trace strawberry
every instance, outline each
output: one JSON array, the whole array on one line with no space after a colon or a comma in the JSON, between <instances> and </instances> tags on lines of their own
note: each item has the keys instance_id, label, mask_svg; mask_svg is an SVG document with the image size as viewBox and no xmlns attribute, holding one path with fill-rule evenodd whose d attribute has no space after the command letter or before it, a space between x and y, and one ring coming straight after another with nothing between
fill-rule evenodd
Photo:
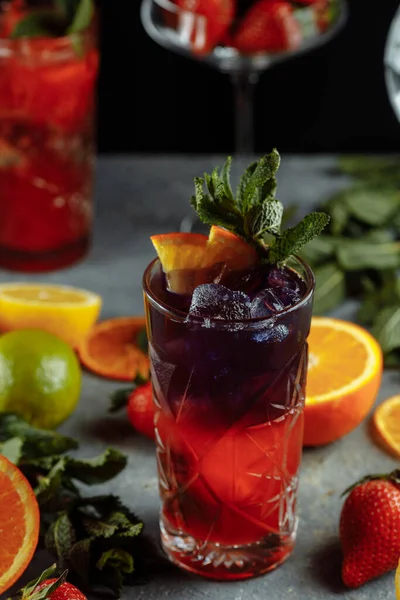
<instances>
[{"instance_id":1,"label":"strawberry","mask_svg":"<svg viewBox=\"0 0 400 600\"><path fill-rule=\"evenodd\" d=\"M344 557L342 568L342 579L346 586L356 588L372 579L380 576L396 567L399 561L400 551L400 470L396 470L387 475L374 475L365 477L344 493L350 492L343 506L340 519L340 539Z\"/></svg>"},{"instance_id":2,"label":"strawberry","mask_svg":"<svg viewBox=\"0 0 400 600\"><path fill-rule=\"evenodd\" d=\"M21 600L87 600L86 596L77 588L73 585L67 582L66 577L69 571L65 571L59 578L48 578L49 575L53 574L56 568L56 565L54 565L45 571L35 580L29 583L18 593L17 597Z\"/></svg>"},{"instance_id":3,"label":"strawberry","mask_svg":"<svg viewBox=\"0 0 400 600\"><path fill-rule=\"evenodd\" d=\"M236 10L236 0L176 0L176 3L182 11L179 16L180 22L178 26L182 36L188 33L192 44L192 50L197 54L207 54L223 39L233 21ZM188 13L192 13L192 18L188 19Z\"/></svg>"},{"instance_id":4,"label":"strawberry","mask_svg":"<svg viewBox=\"0 0 400 600\"><path fill-rule=\"evenodd\" d=\"M149 381L139 386L131 392L131 393L128 399L127 410L128 418L135 430L152 439L155 440L154 425L154 409L151 382Z\"/></svg>"},{"instance_id":5,"label":"strawberry","mask_svg":"<svg viewBox=\"0 0 400 600\"><path fill-rule=\"evenodd\" d=\"M296 48L302 43L302 36L301 29L293 13L291 5L284 0L258 0L247 12L239 24L237 29L230 41L231 45L244 54L252 54L260 52L277 52L289 50Z\"/></svg>"}]
</instances>

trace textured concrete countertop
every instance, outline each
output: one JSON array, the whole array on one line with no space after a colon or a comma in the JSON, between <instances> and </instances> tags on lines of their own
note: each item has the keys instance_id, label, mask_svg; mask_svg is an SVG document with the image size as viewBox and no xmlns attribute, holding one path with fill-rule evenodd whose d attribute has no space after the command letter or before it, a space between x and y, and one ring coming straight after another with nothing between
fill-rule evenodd
<instances>
[{"instance_id":1,"label":"textured concrete countertop","mask_svg":"<svg viewBox=\"0 0 400 600\"><path fill-rule=\"evenodd\" d=\"M327 447L305 451L301 473L299 504L300 523L296 548L290 559L274 572L257 579L233 583L216 583L172 569L168 577L155 574L151 582L143 586L125 589L123 600L193 599L244 600L335 600L339 597L348 600L394 600L394 576L390 574L355 591L345 589L340 580L341 557L338 542L338 522L342 501L339 494L351 483L367 473L380 472L394 468L398 463L372 444L367 432L367 424L363 423L349 436ZM55 282L85 287L101 294L104 300L102 318L143 313L141 283L143 270L153 256L149 234L176 230L188 207L188 201L193 189L192 178L222 162L221 157L191 158L104 157L98 160L96 195L96 223L93 249L85 261L73 268L45 275L28 276L0 271L0 281L23 280ZM151 535L158 537L158 497L155 458L153 444L136 435L122 417L109 417L106 411L109 393L122 386L85 373L80 407L61 430L79 439L85 456L93 455L108 445L114 445L129 455L129 467L108 487L143 518ZM297 202L306 210L346 184L346 180L333 173L334 160L330 157L300 157L285 156L279 174L279 198L286 204ZM399 374L385 373L378 402L399 391ZM49 558L42 552L36 556L25 577L36 576L40 569L49 565ZM338 311L341 316L351 319L352 307L347 305Z\"/></svg>"}]
</instances>

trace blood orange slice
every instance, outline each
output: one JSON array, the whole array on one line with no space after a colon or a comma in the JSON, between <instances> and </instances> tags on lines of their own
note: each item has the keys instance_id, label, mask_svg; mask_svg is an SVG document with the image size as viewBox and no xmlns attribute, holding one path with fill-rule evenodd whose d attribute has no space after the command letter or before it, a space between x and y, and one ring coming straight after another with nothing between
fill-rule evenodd
<instances>
[{"instance_id":1,"label":"blood orange slice","mask_svg":"<svg viewBox=\"0 0 400 600\"><path fill-rule=\"evenodd\" d=\"M0 595L12 586L26 569L31 560L37 545L39 534L39 525L40 521L38 504L34 493L29 483L19 469L4 457L0 455Z\"/></svg>"},{"instance_id":2,"label":"blood orange slice","mask_svg":"<svg viewBox=\"0 0 400 600\"><path fill-rule=\"evenodd\" d=\"M145 328L145 317L119 317L101 322L95 325L87 337L78 348L78 353L82 364L89 370L100 376L114 380L127 381L132 381L139 372L146 379L149 374L149 359L139 347L137 342L139 334Z\"/></svg>"}]
</instances>

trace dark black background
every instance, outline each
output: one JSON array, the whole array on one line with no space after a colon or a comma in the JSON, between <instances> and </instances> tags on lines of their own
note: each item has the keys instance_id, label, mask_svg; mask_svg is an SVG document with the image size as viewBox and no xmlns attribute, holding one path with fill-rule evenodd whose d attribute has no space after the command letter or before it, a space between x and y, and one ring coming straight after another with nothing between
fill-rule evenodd
<instances>
[{"instance_id":1,"label":"dark black background","mask_svg":"<svg viewBox=\"0 0 400 600\"><path fill-rule=\"evenodd\" d=\"M350 17L343 31L326 45L305 55L280 64L265 72L257 89L256 102L256 152L265 152L275 145L282 152L375 152L398 151L400 146L400 128L389 103L384 82L383 59L384 46L390 23L399 4L398 0L349 0ZM100 152L191 153L233 152L233 115L232 88L228 77L195 61L179 56L160 47L147 36L140 22L140 0L102 0L100 4L102 65L99 82L98 142Z\"/></svg>"}]
</instances>

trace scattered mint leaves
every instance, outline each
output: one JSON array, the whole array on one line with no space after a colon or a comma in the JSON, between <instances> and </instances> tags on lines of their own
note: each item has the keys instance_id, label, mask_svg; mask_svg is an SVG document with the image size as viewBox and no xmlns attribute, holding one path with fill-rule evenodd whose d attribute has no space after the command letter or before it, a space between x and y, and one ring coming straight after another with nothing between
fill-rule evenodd
<instances>
[{"instance_id":1,"label":"scattered mint leaves","mask_svg":"<svg viewBox=\"0 0 400 600\"><path fill-rule=\"evenodd\" d=\"M79 33L86 30L90 25L93 19L95 11L94 0L53 0L51 7L47 9L33 9L16 24L10 35L10 39L46 37L61 37Z\"/></svg>"},{"instance_id":2,"label":"scattered mint leaves","mask_svg":"<svg viewBox=\"0 0 400 600\"><path fill-rule=\"evenodd\" d=\"M284 212L283 205L275 196L277 186L276 173L280 164L280 156L275 148L271 153L250 164L241 177L235 196L232 191L230 181L231 157L228 158L221 171L217 166L211 174L205 174L203 178L194 178L195 193L190 202L204 224L221 226L243 239L256 250L264 262L272 264L283 264L288 258L321 233L329 221L329 216L323 213L311 213L295 226L282 232L281 229ZM272 235L272 242L267 243Z\"/></svg>"},{"instance_id":3,"label":"scattered mint leaves","mask_svg":"<svg viewBox=\"0 0 400 600\"><path fill-rule=\"evenodd\" d=\"M40 507L42 544L56 559L58 570L67 569L72 582L89 591L111 591L118 597L123 585L142 582L146 579L154 565L163 563L162 557L143 533L144 526L142 520L138 517L114 495L87 496L82 493L82 486L98 485L111 480L126 467L127 457L114 448L109 448L95 458L84 458L69 455L69 450L78 450L78 443L73 439L54 432L41 430L33 427L15 414L0 414L0 452L18 465L32 486Z\"/></svg>"},{"instance_id":4,"label":"scattered mint leaves","mask_svg":"<svg viewBox=\"0 0 400 600\"><path fill-rule=\"evenodd\" d=\"M384 351L385 366L390 367L400 366L400 196L400 162L398 156L354 156L338 157L336 172L350 176L353 180L347 188L328 199L320 208L331 217L329 225L322 235L312 241L300 251L301 256L313 267L316 278L316 289L314 301L314 313L319 314L329 313L347 298L353 298L360 301L357 319L360 324L369 327Z\"/></svg>"}]
</instances>

